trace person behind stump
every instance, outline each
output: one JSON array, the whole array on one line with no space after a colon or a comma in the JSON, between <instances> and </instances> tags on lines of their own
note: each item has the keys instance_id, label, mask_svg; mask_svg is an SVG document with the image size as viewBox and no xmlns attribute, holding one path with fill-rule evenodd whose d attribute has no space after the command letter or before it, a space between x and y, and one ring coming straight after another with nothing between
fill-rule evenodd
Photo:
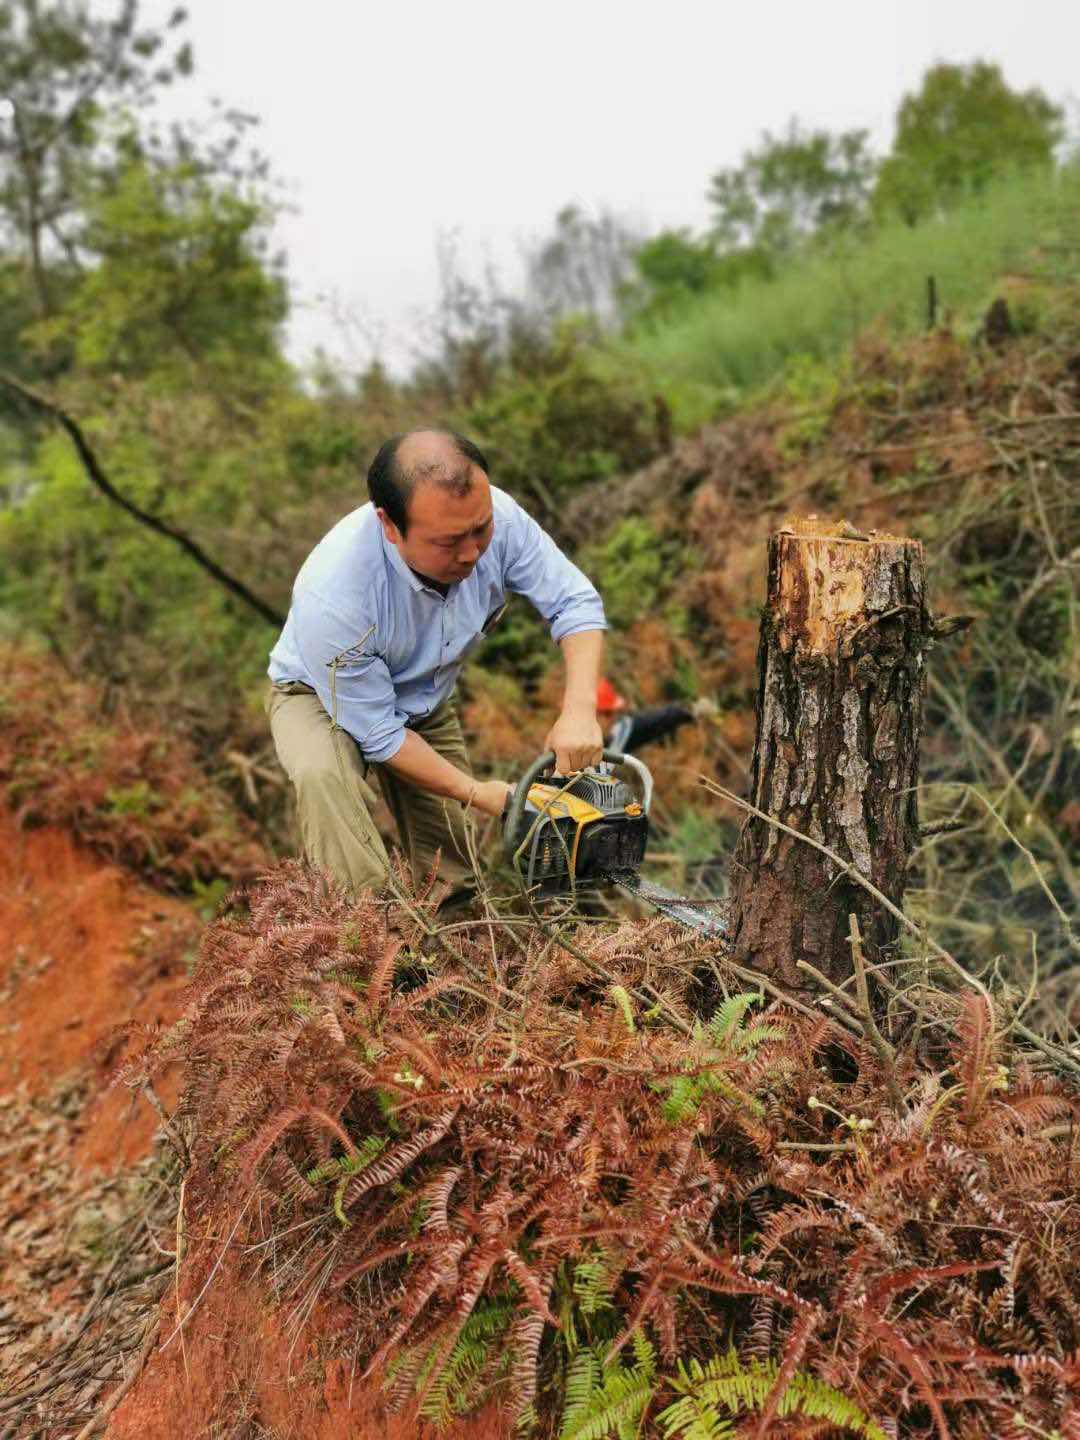
<instances>
[{"instance_id":1,"label":"person behind stump","mask_svg":"<svg viewBox=\"0 0 1080 1440\"><path fill-rule=\"evenodd\" d=\"M637 753L641 748L666 738L682 727L696 721L714 719L718 713L714 701L703 698L690 703L676 703L650 709L631 711L626 700L606 677L599 680L597 690L597 715L607 747L623 754Z\"/></svg>"},{"instance_id":2,"label":"person behind stump","mask_svg":"<svg viewBox=\"0 0 1080 1440\"><path fill-rule=\"evenodd\" d=\"M304 855L336 876L351 893L382 886L388 871L388 853L372 819L377 779L417 882L423 879L441 850L440 877L450 889L467 885L470 872L464 835L465 811L501 816L511 788L503 781L473 777L453 692L462 663L500 617L510 593L524 594L548 624L566 662L562 706L544 741L563 775L600 761L603 741L597 718L596 693L607 623L597 589L511 496L490 483L488 462L474 443L451 431L421 429L390 437L377 452L368 472L369 501L344 517L317 544L298 572L285 625L270 655L267 710L277 754L294 787Z\"/></svg>"}]
</instances>

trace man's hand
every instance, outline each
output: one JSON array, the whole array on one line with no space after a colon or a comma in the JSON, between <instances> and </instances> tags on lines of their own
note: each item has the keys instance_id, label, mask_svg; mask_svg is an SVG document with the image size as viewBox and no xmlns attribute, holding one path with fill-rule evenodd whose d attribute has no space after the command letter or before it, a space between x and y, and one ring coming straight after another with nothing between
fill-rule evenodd
<instances>
[{"instance_id":1,"label":"man's hand","mask_svg":"<svg viewBox=\"0 0 1080 1440\"><path fill-rule=\"evenodd\" d=\"M564 710L547 735L544 748L555 752L557 774L568 775L596 763L602 758L603 735L596 717L595 706Z\"/></svg>"},{"instance_id":2,"label":"man's hand","mask_svg":"<svg viewBox=\"0 0 1080 1440\"><path fill-rule=\"evenodd\" d=\"M500 779L477 783L468 808L499 818L503 813L510 795L514 787Z\"/></svg>"}]
</instances>

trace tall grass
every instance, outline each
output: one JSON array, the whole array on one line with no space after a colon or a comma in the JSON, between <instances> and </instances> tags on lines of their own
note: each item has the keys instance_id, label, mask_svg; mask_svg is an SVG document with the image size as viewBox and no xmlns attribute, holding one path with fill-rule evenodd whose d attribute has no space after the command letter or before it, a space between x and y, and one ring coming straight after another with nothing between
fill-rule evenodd
<instances>
[{"instance_id":1,"label":"tall grass","mask_svg":"<svg viewBox=\"0 0 1080 1440\"><path fill-rule=\"evenodd\" d=\"M623 342L623 359L641 365L661 387L686 385L745 391L767 383L795 354L824 359L837 354L870 325L882 321L892 333L909 333L927 325L927 277L935 277L941 315L972 315L991 300L994 287L1004 273L1036 274L1055 264L1067 249L1073 256L1080 205L1080 166L1074 164L1053 175L1018 175L946 215L913 228L896 222L876 229L867 239L847 239L842 248L801 258L777 278L705 296L674 318Z\"/></svg>"}]
</instances>

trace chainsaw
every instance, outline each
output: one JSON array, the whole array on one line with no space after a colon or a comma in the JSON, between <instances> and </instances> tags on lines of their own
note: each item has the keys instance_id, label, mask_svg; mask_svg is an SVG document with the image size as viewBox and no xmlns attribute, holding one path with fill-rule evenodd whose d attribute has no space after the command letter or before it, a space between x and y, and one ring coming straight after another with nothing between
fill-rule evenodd
<instances>
[{"instance_id":1,"label":"chainsaw","mask_svg":"<svg viewBox=\"0 0 1080 1440\"><path fill-rule=\"evenodd\" d=\"M707 910L724 902L676 895L663 887L642 880L639 873L647 848L653 779L648 767L637 757L605 748L602 762L566 778L554 774L554 751L536 758L514 788L505 813L503 838L505 849L526 890L543 898L576 892L582 886L607 884L648 903L678 922L717 937L726 934L722 921ZM626 766L637 778L636 790L614 774L615 766Z\"/></svg>"}]
</instances>

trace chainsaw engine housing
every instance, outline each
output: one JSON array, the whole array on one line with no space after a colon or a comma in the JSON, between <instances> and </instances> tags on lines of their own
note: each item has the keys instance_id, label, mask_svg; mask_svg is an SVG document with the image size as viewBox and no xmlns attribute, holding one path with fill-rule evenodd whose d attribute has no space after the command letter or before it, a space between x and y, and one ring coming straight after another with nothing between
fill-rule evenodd
<instances>
[{"instance_id":1,"label":"chainsaw engine housing","mask_svg":"<svg viewBox=\"0 0 1080 1440\"><path fill-rule=\"evenodd\" d=\"M645 855L648 833L648 817L640 800L626 783L612 775L588 769L568 781L543 779L530 785L514 833L507 833L506 843L529 887L538 886L544 895L569 890L573 884L600 880L611 873L637 872Z\"/></svg>"}]
</instances>

